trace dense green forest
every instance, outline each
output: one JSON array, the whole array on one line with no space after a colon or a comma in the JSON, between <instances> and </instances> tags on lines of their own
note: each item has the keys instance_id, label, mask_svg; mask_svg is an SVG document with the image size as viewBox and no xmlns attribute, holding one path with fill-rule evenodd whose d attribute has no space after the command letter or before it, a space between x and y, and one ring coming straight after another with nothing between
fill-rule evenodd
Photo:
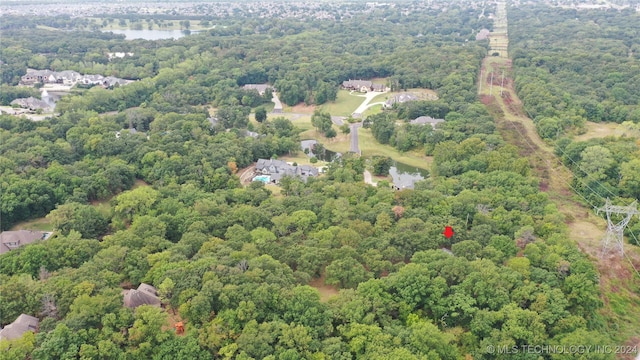
<instances>
[{"instance_id":1,"label":"dense green forest","mask_svg":"<svg viewBox=\"0 0 640 360\"><path fill-rule=\"evenodd\" d=\"M632 11L569 10L537 6L513 8L509 10L509 28L510 50L513 60L516 90L523 101L525 109L535 122L540 136L555 143L556 154L574 173L573 188L592 205L600 206L608 196L623 205L629 204L640 197L640 150L637 129L640 118L640 48L637 40L640 35L640 15ZM585 121L621 123L620 127L625 136L621 138L610 137L579 142L571 135L585 132ZM640 222L633 220L627 234L640 232Z\"/></svg>"},{"instance_id":2,"label":"dense green forest","mask_svg":"<svg viewBox=\"0 0 640 360\"><path fill-rule=\"evenodd\" d=\"M573 127L584 126L584 121L621 123L625 121L640 122L640 44L636 41L640 36L640 18L637 12L630 10L617 11L585 10L581 11L540 6L525 6L509 8L509 46L514 68L516 89L529 115L537 122L541 136L545 138L553 138Z\"/></svg>"},{"instance_id":3,"label":"dense green forest","mask_svg":"<svg viewBox=\"0 0 640 360\"><path fill-rule=\"evenodd\" d=\"M0 255L0 324L7 325L23 312L41 318L38 334L27 333L19 340L0 342L0 350L7 359L460 359L531 359L533 354L495 354L488 346L612 344L617 334L601 314L597 269L568 237L564 219L533 178L526 160L500 137L485 107L476 100L475 81L488 44L468 41L480 28L489 26L478 10L449 8L405 15L389 7L345 21L309 21L231 18L227 27L170 41L126 41L120 36L90 32L61 32L5 25L1 50L3 86L15 85L27 67L119 76L140 80L112 90L94 86L65 97L57 104L58 117L37 122L7 115L0 115L0 177L3 230L22 220L46 216L56 229L53 238ZM327 174L306 181L285 177L276 191L257 181L243 187L236 171L254 161L299 152L300 130L287 118L269 118L258 125L248 116L269 99L241 88L245 83L273 83L286 105L330 103L343 79L384 77L393 89L421 87L437 90L440 101L406 104L366 119L376 139L402 150L421 148L433 157L432 176L408 191L364 184L363 175L369 160L349 154L327 165ZM122 290L136 287L143 282L157 287L163 307L123 308ZM434 129L396 124L423 114L447 120ZM612 159L633 176L635 161L611 147ZM109 61L103 56L106 51L133 51L135 56ZM333 297L323 296L317 283L340 289ZM179 336L172 327L175 321L185 321L187 331ZM613 359L615 354L591 353L588 359ZM441 234L445 226L453 226L456 235L448 239ZM209 106L219 121L210 122ZM121 130L136 127L137 134Z\"/></svg>"}]
</instances>

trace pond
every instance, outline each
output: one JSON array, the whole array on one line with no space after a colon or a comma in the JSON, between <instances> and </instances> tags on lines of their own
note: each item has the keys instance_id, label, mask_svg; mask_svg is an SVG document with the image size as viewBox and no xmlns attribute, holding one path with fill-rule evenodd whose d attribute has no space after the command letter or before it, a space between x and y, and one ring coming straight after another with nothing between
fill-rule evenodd
<instances>
[{"instance_id":1,"label":"pond","mask_svg":"<svg viewBox=\"0 0 640 360\"><path fill-rule=\"evenodd\" d=\"M397 161L393 161L389 173L392 178L394 188L401 190L402 189L414 189L414 183L418 181L423 180L429 177L429 170L423 169L405 164Z\"/></svg>"},{"instance_id":2,"label":"pond","mask_svg":"<svg viewBox=\"0 0 640 360\"><path fill-rule=\"evenodd\" d=\"M175 39L177 39L192 34L196 34L199 31L167 30L135 30L128 29L124 30L103 30L103 32L111 32L115 34L121 34L125 35L126 40L142 39L147 40Z\"/></svg>"},{"instance_id":3,"label":"pond","mask_svg":"<svg viewBox=\"0 0 640 360\"><path fill-rule=\"evenodd\" d=\"M314 156L319 160L323 161L330 162L342 156L342 154L329 150L325 148L315 140L302 140L301 143L301 148L304 152L307 148L306 154L310 157ZM317 154L314 152L319 144L320 146L320 150Z\"/></svg>"}]
</instances>

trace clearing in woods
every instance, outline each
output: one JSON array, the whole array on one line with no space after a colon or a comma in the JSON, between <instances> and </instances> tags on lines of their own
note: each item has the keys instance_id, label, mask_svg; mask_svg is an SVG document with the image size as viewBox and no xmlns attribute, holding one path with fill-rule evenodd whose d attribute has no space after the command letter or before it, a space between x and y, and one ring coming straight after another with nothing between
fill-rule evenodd
<instances>
[{"instance_id":1,"label":"clearing in woods","mask_svg":"<svg viewBox=\"0 0 640 360\"><path fill-rule=\"evenodd\" d=\"M599 258L600 245L606 229L606 222L594 213L573 190L571 184L573 175L553 153L553 148L540 138L533 122L524 112L521 102L514 91L511 62L508 58L489 56L483 62L478 88L480 98L495 119L499 130L505 140L521 149L521 155L529 158L532 168L540 181L540 190L545 192L565 217L569 232L568 236L575 241L581 250L590 256L598 268L600 275L601 298L605 305L601 311L608 321L613 336L622 343L632 346L637 344L640 327L637 317L640 312L640 284L633 268L640 269L640 252L637 247L627 246L624 259L617 253L605 258Z\"/></svg>"}]
</instances>

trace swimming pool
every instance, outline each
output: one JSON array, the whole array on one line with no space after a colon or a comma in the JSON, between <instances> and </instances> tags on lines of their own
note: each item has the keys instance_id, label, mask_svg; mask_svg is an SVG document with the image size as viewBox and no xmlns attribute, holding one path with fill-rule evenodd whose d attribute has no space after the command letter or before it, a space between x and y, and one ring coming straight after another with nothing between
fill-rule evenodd
<instances>
[{"instance_id":1,"label":"swimming pool","mask_svg":"<svg viewBox=\"0 0 640 360\"><path fill-rule=\"evenodd\" d=\"M266 175L257 175L259 176L255 176L252 181L260 181L266 184L270 182L270 176Z\"/></svg>"}]
</instances>

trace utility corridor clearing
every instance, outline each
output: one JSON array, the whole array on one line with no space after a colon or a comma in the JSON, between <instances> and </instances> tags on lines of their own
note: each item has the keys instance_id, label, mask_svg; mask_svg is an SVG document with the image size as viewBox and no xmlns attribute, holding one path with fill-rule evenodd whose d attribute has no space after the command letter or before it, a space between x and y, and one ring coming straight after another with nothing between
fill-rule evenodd
<instances>
[{"instance_id":1,"label":"utility corridor clearing","mask_svg":"<svg viewBox=\"0 0 640 360\"><path fill-rule=\"evenodd\" d=\"M498 129L504 140L520 149L520 155L528 158L535 175L539 178L541 191L545 192L565 217L569 237L576 242L580 249L591 257L596 263L600 273L600 287L602 291L602 299L605 305L601 312L609 319L614 319L619 329L621 339L631 344L637 343L640 339L631 337L638 336L639 325L628 319L618 317L613 308L613 296L624 294L634 299L634 310L629 309L629 313L640 314L640 295L633 290L638 287L634 282L634 270L630 263L640 264L640 252L637 247L627 246L624 251L629 258L621 258L619 253L610 253L606 258L600 258L601 242L607 226L605 221L582 203L580 197L572 188L571 182L573 175L554 153L553 147L543 141L538 134L533 120L527 116L521 101L515 91L511 61L508 57L508 30L506 2L499 2L494 26L495 32L489 35L490 49L482 64L478 85L478 92L480 99L495 119Z\"/></svg>"}]
</instances>

